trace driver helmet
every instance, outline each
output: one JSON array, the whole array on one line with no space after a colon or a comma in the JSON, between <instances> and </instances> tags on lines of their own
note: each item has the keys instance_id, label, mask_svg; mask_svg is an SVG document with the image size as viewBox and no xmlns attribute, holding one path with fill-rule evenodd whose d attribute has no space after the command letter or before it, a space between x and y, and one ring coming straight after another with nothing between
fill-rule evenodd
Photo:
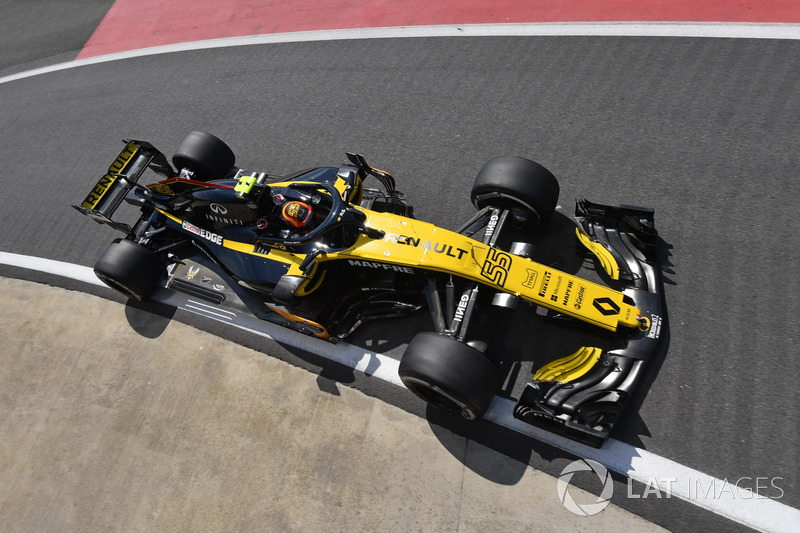
<instances>
[{"instance_id":1,"label":"driver helmet","mask_svg":"<svg viewBox=\"0 0 800 533\"><path fill-rule=\"evenodd\" d=\"M298 201L290 201L285 204L282 209L281 212L283 219L294 228L300 228L305 226L310 220L313 213L311 207L306 203Z\"/></svg>"}]
</instances>

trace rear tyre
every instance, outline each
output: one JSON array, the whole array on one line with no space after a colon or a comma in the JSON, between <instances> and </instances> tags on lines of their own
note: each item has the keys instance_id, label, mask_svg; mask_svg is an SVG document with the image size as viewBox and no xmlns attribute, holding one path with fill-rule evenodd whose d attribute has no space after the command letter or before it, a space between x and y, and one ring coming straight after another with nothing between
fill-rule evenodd
<instances>
[{"instance_id":1,"label":"rear tyre","mask_svg":"<svg viewBox=\"0 0 800 533\"><path fill-rule=\"evenodd\" d=\"M198 131L191 131L179 144L172 158L173 163L179 173L184 167L194 172L194 179L201 181L207 181L224 178L235 162L235 155L225 142L209 133Z\"/></svg>"},{"instance_id":2,"label":"rear tyre","mask_svg":"<svg viewBox=\"0 0 800 533\"><path fill-rule=\"evenodd\" d=\"M138 300L145 300L155 289L158 281L165 269L165 263L157 256L145 248L130 240L115 239L106 249L95 264L94 271L98 278L107 285L128 297Z\"/></svg>"},{"instance_id":3,"label":"rear tyre","mask_svg":"<svg viewBox=\"0 0 800 533\"><path fill-rule=\"evenodd\" d=\"M546 222L554 212L557 205L560 189L558 182L555 176L543 166L526 158L512 157L498 157L490 160L482 167L473 184L471 195L473 205L479 209L489 206L504 209L523 209L529 216L529 226L534 227Z\"/></svg>"},{"instance_id":4,"label":"rear tyre","mask_svg":"<svg viewBox=\"0 0 800 533\"><path fill-rule=\"evenodd\" d=\"M402 381L409 390L429 404L447 413L461 416L470 420L480 418L486 411L490 405L499 381L498 371L493 363L481 352L450 337L430 332L423 332L416 335L409 344L400 362L398 373Z\"/></svg>"}]
</instances>

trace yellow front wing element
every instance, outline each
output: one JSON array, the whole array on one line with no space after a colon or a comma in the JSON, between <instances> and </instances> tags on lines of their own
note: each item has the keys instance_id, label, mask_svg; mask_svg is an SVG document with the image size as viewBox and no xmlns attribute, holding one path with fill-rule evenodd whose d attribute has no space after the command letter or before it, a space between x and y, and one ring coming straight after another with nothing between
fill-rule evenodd
<instances>
[{"instance_id":1,"label":"yellow front wing element","mask_svg":"<svg viewBox=\"0 0 800 533\"><path fill-rule=\"evenodd\" d=\"M614 280L619 280L619 267L614 257L603 245L596 241L592 240L590 236L581 228L577 226L576 235L579 240L587 249L593 253L606 273Z\"/></svg>"},{"instance_id":2,"label":"yellow front wing element","mask_svg":"<svg viewBox=\"0 0 800 533\"><path fill-rule=\"evenodd\" d=\"M534 376L534 380L545 381L556 381L564 383L574 381L586 374L597 362L602 352L601 348L591 347L583 347L574 353L566 357L551 362L539 369Z\"/></svg>"},{"instance_id":3,"label":"yellow front wing element","mask_svg":"<svg viewBox=\"0 0 800 533\"><path fill-rule=\"evenodd\" d=\"M615 332L619 326L639 327L639 310L625 301L622 293L600 284L594 283L522 257L510 254L454 232L437 227L430 223L383 213L367 212L367 226L385 231L384 239L369 239L363 235L353 248L321 259L347 258L356 262L355 266L372 266L388 263L403 268L421 267L427 269L447 272L491 286L537 304Z\"/></svg>"}]
</instances>

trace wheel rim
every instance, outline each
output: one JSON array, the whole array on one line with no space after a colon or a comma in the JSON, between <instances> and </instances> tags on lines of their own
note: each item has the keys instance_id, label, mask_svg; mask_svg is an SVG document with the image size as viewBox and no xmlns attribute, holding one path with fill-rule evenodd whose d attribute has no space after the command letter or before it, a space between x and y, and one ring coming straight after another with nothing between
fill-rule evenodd
<instances>
[{"instance_id":1,"label":"wheel rim","mask_svg":"<svg viewBox=\"0 0 800 533\"><path fill-rule=\"evenodd\" d=\"M474 408L444 391L436 385L418 378L406 376L402 378L403 382L410 391L421 398L429 404L446 413L458 415L468 420L475 420L477 416Z\"/></svg>"}]
</instances>

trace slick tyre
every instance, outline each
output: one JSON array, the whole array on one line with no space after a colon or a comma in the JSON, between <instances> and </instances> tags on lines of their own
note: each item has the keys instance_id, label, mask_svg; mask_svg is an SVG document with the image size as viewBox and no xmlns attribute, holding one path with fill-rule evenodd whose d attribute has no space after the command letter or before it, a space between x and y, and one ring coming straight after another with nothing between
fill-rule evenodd
<instances>
[{"instance_id":1,"label":"slick tyre","mask_svg":"<svg viewBox=\"0 0 800 533\"><path fill-rule=\"evenodd\" d=\"M235 162L235 155L225 142L209 133L198 131L191 131L179 144L172 158L173 163L179 173L184 167L194 172L194 179L198 181L208 181L224 178Z\"/></svg>"},{"instance_id":2,"label":"slick tyre","mask_svg":"<svg viewBox=\"0 0 800 533\"><path fill-rule=\"evenodd\" d=\"M150 251L130 240L115 239L106 249L95 264L94 271L98 278L107 285L128 297L138 300L145 300L155 289L158 281L165 269L165 265L163 261Z\"/></svg>"},{"instance_id":3,"label":"slick tyre","mask_svg":"<svg viewBox=\"0 0 800 533\"><path fill-rule=\"evenodd\" d=\"M530 216L526 225L532 228L544 223L551 217L557 205L560 189L557 179L552 173L540 164L524 158L513 157L498 157L490 160L480 170L474 182L471 193L471 199L476 208L481 209L487 206L506 209L521 209Z\"/></svg>"},{"instance_id":4,"label":"slick tyre","mask_svg":"<svg viewBox=\"0 0 800 533\"><path fill-rule=\"evenodd\" d=\"M499 381L498 371L493 363L481 352L450 337L430 332L424 332L416 335L409 344L400 362L398 373L403 383L409 390L429 404L449 414L457 415L470 420L478 419L486 412L492 400Z\"/></svg>"}]
</instances>

